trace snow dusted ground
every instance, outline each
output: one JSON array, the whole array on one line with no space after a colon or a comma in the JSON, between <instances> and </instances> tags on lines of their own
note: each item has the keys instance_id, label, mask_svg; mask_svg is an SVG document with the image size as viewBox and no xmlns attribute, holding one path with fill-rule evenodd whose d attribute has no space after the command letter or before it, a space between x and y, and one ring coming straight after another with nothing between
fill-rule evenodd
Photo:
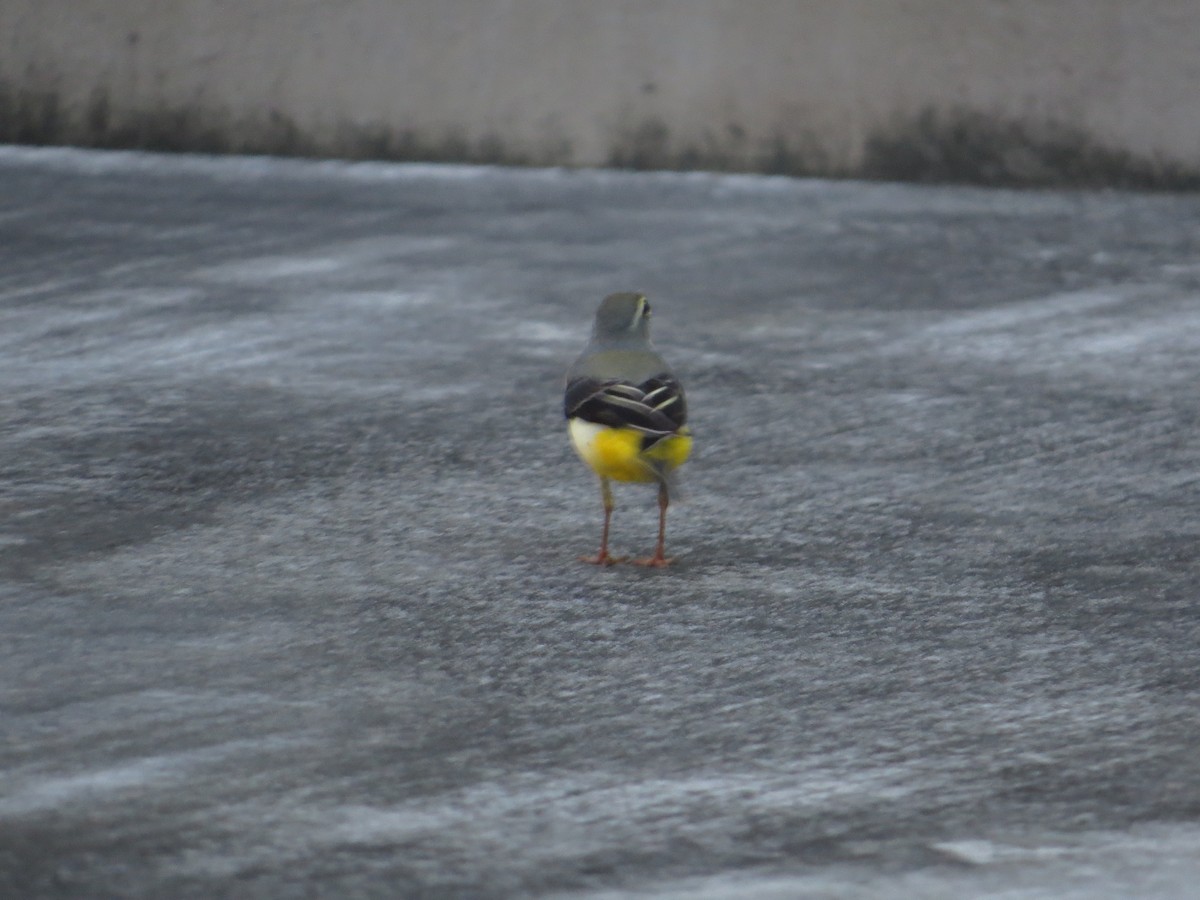
<instances>
[{"instance_id":1,"label":"snow dusted ground","mask_svg":"<svg viewBox=\"0 0 1200 900\"><path fill-rule=\"evenodd\" d=\"M769 178L222 159L0 147L0 896L165 896L1192 897L1200 875L1200 416L1200 196L997 191ZM679 566L666 572L581 567L599 536L597 491L565 442L559 382L605 292L648 291L659 347L687 384L698 449L668 535ZM620 552L648 552L654 535L653 491L620 489L613 541Z\"/></svg>"}]
</instances>

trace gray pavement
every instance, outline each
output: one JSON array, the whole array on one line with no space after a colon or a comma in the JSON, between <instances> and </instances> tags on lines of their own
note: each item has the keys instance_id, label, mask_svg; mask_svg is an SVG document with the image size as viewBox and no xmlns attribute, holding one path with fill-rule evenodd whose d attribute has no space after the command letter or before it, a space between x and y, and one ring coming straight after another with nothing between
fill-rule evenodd
<instances>
[{"instance_id":1,"label":"gray pavement","mask_svg":"<svg viewBox=\"0 0 1200 900\"><path fill-rule=\"evenodd\" d=\"M996 191L755 178L168 157L0 148L0 897L488 897L538 895L726 897L1191 897L1200 876L1200 445L1200 195ZM686 383L697 445L668 534L673 570L594 569L575 562L598 542L598 491L566 443L559 382L605 292L644 289L654 302L657 345ZM656 517L652 489L619 490L614 549L649 552Z\"/></svg>"}]
</instances>

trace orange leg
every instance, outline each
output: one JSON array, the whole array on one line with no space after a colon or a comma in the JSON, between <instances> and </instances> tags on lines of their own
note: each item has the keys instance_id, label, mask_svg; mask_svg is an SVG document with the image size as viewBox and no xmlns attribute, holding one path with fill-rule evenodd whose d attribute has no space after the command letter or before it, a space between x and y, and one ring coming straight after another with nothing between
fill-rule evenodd
<instances>
[{"instance_id":1,"label":"orange leg","mask_svg":"<svg viewBox=\"0 0 1200 900\"><path fill-rule=\"evenodd\" d=\"M608 553L608 541L610 521L614 507L614 503L608 478L600 477L601 491L604 513L604 520L600 548L597 556L581 556L580 561L592 564L604 566L613 565L623 560L612 556Z\"/></svg>"},{"instance_id":2,"label":"orange leg","mask_svg":"<svg viewBox=\"0 0 1200 900\"><path fill-rule=\"evenodd\" d=\"M670 558L666 558L664 554L665 546L665 532L666 516L669 503L669 497L667 488L665 484L660 484L658 499L659 511L659 528L655 553L653 557L633 560L634 564L651 567L661 568L670 565L674 560Z\"/></svg>"}]
</instances>

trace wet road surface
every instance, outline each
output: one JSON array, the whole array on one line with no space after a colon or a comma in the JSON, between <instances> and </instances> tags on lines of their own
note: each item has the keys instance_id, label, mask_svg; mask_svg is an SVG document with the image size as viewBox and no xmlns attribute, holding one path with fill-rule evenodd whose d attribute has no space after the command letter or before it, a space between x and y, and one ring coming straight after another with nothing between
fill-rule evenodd
<instances>
[{"instance_id":1,"label":"wet road surface","mask_svg":"<svg viewBox=\"0 0 1200 900\"><path fill-rule=\"evenodd\" d=\"M1200 196L1001 191L755 178L212 159L6 148L0 160L0 895L30 897L564 896L749 897L1188 897L1200 875L1200 443ZM686 384L697 448L667 535L678 565L663 572L579 565L599 540L599 492L566 443L560 381L603 294L627 288L650 294L657 345ZM653 547L654 490L618 489L613 548L642 555Z\"/></svg>"}]
</instances>

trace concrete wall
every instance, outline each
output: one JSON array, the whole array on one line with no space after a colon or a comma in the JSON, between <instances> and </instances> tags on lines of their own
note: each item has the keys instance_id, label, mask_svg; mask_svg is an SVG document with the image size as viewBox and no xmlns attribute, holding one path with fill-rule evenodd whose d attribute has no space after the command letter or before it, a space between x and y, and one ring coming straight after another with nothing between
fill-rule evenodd
<instances>
[{"instance_id":1,"label":"concrete wall","mask_svg":"<svg viewBox=\"0 0 1200 900\"><path fill-rule=\"evenodd\" d=\"M1200 184L1200 2L1194 0L420 0L0 0L0 139L22 142L582 165L614 164L990 181Z\"/></svg>"}]
</instances>

